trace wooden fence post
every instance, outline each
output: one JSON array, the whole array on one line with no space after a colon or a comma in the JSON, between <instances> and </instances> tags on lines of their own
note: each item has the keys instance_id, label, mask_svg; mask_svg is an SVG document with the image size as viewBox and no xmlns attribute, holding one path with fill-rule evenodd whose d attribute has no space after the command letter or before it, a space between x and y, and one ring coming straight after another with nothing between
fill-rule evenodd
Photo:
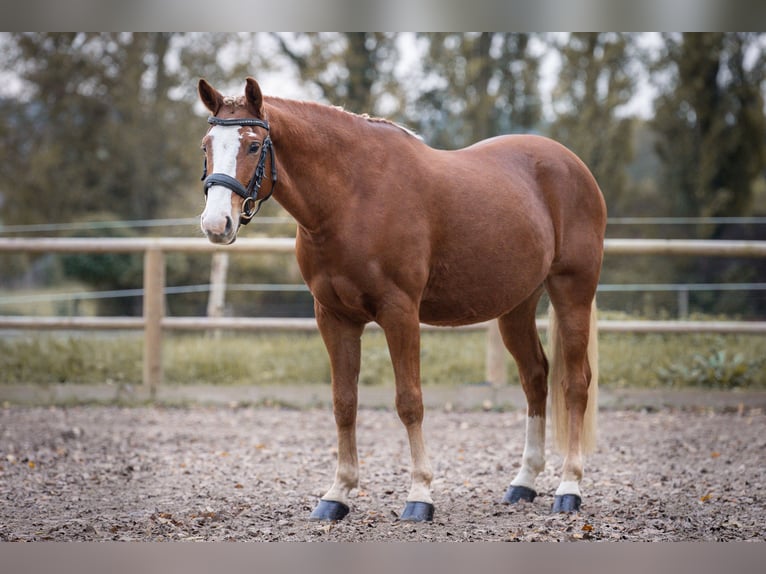
<instances>
[{"instance_id":1,"label":"wooden fence post","mask_svg":"<svg viewBox=\"0 0 766 574\"><path fill-rule=\"evenodd\" d=\"M155 247L150 247L145 251L144 260L144 293L143 300L144 334L143 381L144 387L148 388L152 400L156 397L157 388L161 384L163 376L162 361L162 323L164 312L165 266L163 252Z\"/></svg>"},{"instance_id":2,"label":"wooden fence post","mask_svg":"<svg viewBox=\"0 0 766 574\"><path fill-rule=\"evenodd\" d=\"M222 251L217 251L212 255L210 278L210 290L207 308L207 317L218 318L223 317L226 286L227 273L229 258L229 253ZM213 332L213 336L217 339L221 337L221 330L217 329Z\"/></svg>"}]
</instances>

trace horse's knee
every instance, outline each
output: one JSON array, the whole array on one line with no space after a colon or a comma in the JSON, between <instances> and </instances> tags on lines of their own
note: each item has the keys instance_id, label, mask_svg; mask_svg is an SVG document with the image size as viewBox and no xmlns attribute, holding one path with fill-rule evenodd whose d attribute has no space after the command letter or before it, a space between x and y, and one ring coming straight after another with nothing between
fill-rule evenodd
<instances>
[{"instance_id":1,"label":"horse's knee","mask_svg":"<svg viewBox=\"0 0 766 574\"><path fill-rule=\"evenodd\" d=\"M521 377L522 386L527 402L531 409L530 415L539 416L543 415L548 393L547 382L547 368L541 368L525 372Z\"/></svg>"},{"instance_id":2,"label":"horse's knee","mask_svg":"<svg viewBox=\"0 0 766 574\"><path fill-rule=\"evenodd\" d=\"M398 415L403 424L408 427L413 424L418 424L422 422L424 414L422 398L422 392L419 390L411 390L407 391L397 391L396 402L396 407Z\"/></svg>"},{"instance_id":3,"label":"horse's knee","mask_svg":"<svg viewBox=\"0 0 766 574\"><path fill-rule=\"evenodd\" d=\"M336 424L339 428L347 428L355 426L356 420L357 402L356 397L334 397L333 402L333 413L335 418Z\"/></svg>"},{"instance_id":4,"label":"horse's knee","mask_svg":"<svg viewBox=\"0 0 766 574\"><path fill-rule=\"evenodd\" d=\"M354 428L356 424L356 418L355 413L350 413L346 411L335 411L334 416L337 428L342 430L347 431Z\"/></svg>"}]
</instances>

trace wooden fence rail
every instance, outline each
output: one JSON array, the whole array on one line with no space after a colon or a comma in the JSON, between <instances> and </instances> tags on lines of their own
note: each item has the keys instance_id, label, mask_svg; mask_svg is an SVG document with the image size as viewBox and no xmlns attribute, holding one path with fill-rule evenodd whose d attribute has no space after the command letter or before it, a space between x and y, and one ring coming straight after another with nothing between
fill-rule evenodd
<instances>
[{"instance_id":1,"label":"wooden fence rail","mask_svg":"<svg viewBox=\"0 0 766 574\"><path fill-rule=\"evenodd\" d=\"M0 329L58 329L144 329L143 382L153 397L162 381L162 336L164 330L200 330L217 329L262 331L267 330L291 330L312 331L317 328L314 319L221 317L169 317L165 315L165 252L207 253L223 252L252 253L293 253L296 242L291 238L239 238L235 244L224 247L214 245L202 238L0 238L0 252L39 252L116 253L137 252L144 253L143 317L36 317L0 316ZM766 241L736 241L609 239L604 242L606 255L625 255L646 254L766 258ZM603 332L663 332L766 333L766 322L744 321L615 321L601 320L598 328ZM459 328L487 331L486 380L495 384L504 384L506 356L495 321ZM539 329L547 329L547 320L538 320ZM422 325L428 330L437 328Z\"/></svg>"}]
</instances>

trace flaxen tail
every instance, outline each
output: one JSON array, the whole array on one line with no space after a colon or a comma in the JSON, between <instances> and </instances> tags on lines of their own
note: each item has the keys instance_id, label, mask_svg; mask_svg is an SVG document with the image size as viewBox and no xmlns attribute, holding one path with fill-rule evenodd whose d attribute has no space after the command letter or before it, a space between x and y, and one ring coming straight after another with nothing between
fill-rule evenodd
<instances>
[{"instance_id":1,"label":"flaxen tail","mask_svg":"<svg viewBox=\"0 0 766 574\"><path fill-rule=\"evenodd\" d=\"M549 394L551 398L551 425L553 442L561 453L566 453L569 430L568 425L568 415L565 402L563 381L564 377L564 365L563 348L555 311L552 304L549 308L549 321L548 334L550 363ZM581 438L581 446L583 454L595 450L597 433L598 395L598 337L596 304L594 299L591 308L587 357L591 372L591 379L588 391L588 397Z\"/></svg>"}]
</instances>

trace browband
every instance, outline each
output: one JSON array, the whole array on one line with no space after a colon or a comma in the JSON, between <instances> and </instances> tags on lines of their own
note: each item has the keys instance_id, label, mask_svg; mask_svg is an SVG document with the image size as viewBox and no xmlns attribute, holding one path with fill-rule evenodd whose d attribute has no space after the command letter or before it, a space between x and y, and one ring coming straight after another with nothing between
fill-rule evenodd
<instances>
[{"instance_id":1,"label":"browband","mask_svg":"<svg viewBox=\"0 0 766 574\"><path fill-rule=\"evenodd\" d=\"M237 118L225 119L212 116L208 116L207 122L212 125L229 126L254 126L263 128L269 131L269 124L264 120L253 118Z\"/></svg>"}]
</instances>

